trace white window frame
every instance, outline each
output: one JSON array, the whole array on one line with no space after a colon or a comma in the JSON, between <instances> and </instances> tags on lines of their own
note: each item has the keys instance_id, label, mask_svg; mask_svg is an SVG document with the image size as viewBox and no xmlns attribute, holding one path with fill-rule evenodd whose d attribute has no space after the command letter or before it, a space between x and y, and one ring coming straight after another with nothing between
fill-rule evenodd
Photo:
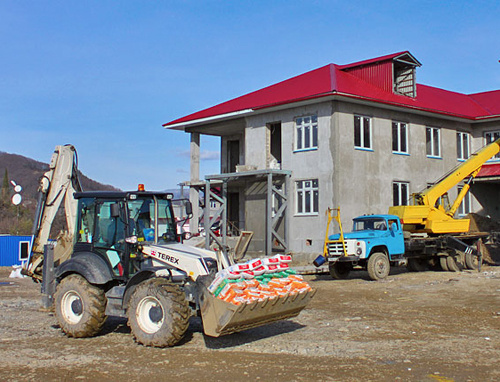
<instances>
[{"instance_id":1,"label":"white window frame","mask_svg":"<svg viewBox=\"0 0 500 382\"><path fill-rule=\"evenodd\" d=\"M472 208L472 202L470 193L470 189L463 199L457 210L458 215L459 217L463 217L467 215L471 212ZM457 186L457 195L462 191L463 187L464 186Z\"/></svg>"},{"instance_id":2,"label":"white window frame","mask_svg":"<svg viewBox=\"0 0 500 382\"><path fill-rule=\"evenodd\" d=\"M471 142L470 135L469 133L463 132L457 132L457 160L462 161L464 161L468 159L470 155Z\"/></svg>"},{"instance_id":3,"label":"white window frame","mask_svg":"<svg viewBox=\"0 0 500 382\"><path fill-rule=\"evenodd\" d=\"M426 151L427 157L432 158L441 158L441 129L436 127L426 127ZM435 143L437 138L437 144ZM430 141L429 139L430 136Z\"/></svg>"},{"instance_id":4,"label":"white window frame","mask_svg":"<svg viewBox=\"0 0 500 382\"><path fill-rule=\"evenodd\" d=\"M408 155L409 153L408 140L408 133L409 131L407 123L393 121L391 127L392 125L392 145L393 153L399 154L403 154ZM404 130L404 135L402 134Z\"/></svg>"},{"instance_id":5,"label":"white window frame","mask_svg":"<svg viewBox=\"0 0 500 382\"><path fill-rule=\"evenodd\" d=\"M487 131L489 132L485 132L484 135L485 145L491 143L497 139L500 138L500 131ZM500 160L500 153L499 153L489 160L490 161L496 161Z\"/></svg>"},{"instance_id":6,"label":"white window frame","mask_svg":"<svg viewBox=\"0 0 500 382\"><path fill-rule=\"evenodd\" d=\"M318 149L318 118L316 114L311 115L298 117L295 120L295 152L314 150Z\"/></svg>"},{"instance_id":7,"label":"white window frame","mask_svg":"<svg viewBox=\"0 0 500 382\"><path fill-rule=\"evenodd\" d=\"M306 179L302 180L295 181L296 191L295 195L296 197L296 215L305 216L318 215L319 211L319 183L318 179Z\"/></svg>"},{"instance_id":8,"label":"white window frame","mask_svg":"<svg viewBox=\"0 0 500 382\"><path fill-rule=\"evenodd\" d=\"M401 205L407 205L409 204L410 194L410 183L406 181L394 181L392 185L393 189L393 204L394 206ZM395 200L395 193L397 190L397 200Z\"/></svg>"},{"instance_id":9,"label":"white window frame","mask_svg":"<svg viewBox=\"0 0 500 382\"><path fill-rule=\"evenodd\" d=\"M353 123L354 141L354 145L355 149L373 151L372 140L372 118L368 116L358 115L354 115ZM359 139L360 141L357 145L356 138L356 131L357 127L356 126L359 119ZM369 142L365 142L366 138L368 138ZM365 133L368 128L368 134ZM368 124L368 126L364 125Z\"/></svg>"},{"instance_id":10,"label":"white window frame","mask_svg":"<svg viewBox=\"0 0 500 382\"><path fill-rule=\"evenodd\" d=\"M30 249L30 241L19 241L19 246L18 255L19 261L26 261L29 259ZM26 244L27 246L27 254L26 258L22 258L22 254L21 247L22 249L22 244Z\"/></svg>"}]
</instances>

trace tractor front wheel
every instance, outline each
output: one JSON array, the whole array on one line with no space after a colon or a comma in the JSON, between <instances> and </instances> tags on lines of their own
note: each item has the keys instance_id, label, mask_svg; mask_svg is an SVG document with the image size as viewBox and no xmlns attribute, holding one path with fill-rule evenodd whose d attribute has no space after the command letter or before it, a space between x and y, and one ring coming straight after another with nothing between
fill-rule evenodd
<instances>
[{"instance_id":1,"label":"tractor front wheel","mask_svg":"<svg viewBox=\"0 0 500 382\"><path fill-rule=\"evenodd\" d=\"M55 311L57 319L62 330L69 336L78 338L95 336L101 329L106 319L105 311L107 302L105 294L102 289L87 282L87 280L78 274L73 274L64 278L58 285L54 296L55 302Z\"/></svg>"},{"instance_id":2,"label":"tractor front wheel","mask_svg":"<svg viewBox=\"0 0 500 382\"><path fill-rule=\"evenodd\" d=\"M154 278L145 281L137 286L130 299L127 312L129 325L136 341L146 346L161 347L170 347L176 345L183 337L189 325L189 307L183 291L176 285L166 279L158 278Z\"/></svg>"}]
</instances>

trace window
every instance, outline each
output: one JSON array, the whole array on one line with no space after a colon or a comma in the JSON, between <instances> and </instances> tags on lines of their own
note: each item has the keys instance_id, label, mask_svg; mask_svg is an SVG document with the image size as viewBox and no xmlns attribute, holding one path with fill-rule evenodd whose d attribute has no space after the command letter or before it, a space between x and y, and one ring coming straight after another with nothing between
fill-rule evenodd
<instances>
[{"instance_id":1,"label":"window","mask_svg":"<svg viewBox=\"0 0 500 382\"><path fill-rule=\"evenodd\" d=\"M312 179L310 180L304 180L296 182L296 197L297 203L296 210L298 215L304 215L317 214L319 210L319 204L318 179Z\"/></svg>"},{"instance_id":2,"label":"window","mask_svg":"<svg viewBox=\"0 0 500 382\"><path fill-rule=\"evenodd\" d=\"M318 147L318 123L316 114L311 116L301 117L296 119L296 150L307 150L314 149Z\"/></svg>"},{"instance_id":3,"label":"window","mask_svg":"<svg viewBox=\"0 0 500 382\"><path fill-rule=\"evenodd\" d=\"M392 122L392 149L394 153L399 153L408 154L408 143L407 124L399 122Z\"/></svg>"},{"instance_id":4,"label":"window","mask_svg":"<svg viewBox=\"0 0 500 382\"><path fill-rule=\"evenodd\" d=\"M430 157L441 158L440 145L440 128L426 127L426 146L427 156Z\"/></svg>"},{"instance_id":5,"label":"window","mask_svg":"<svg viewBox=\"0 0 500 382\"><path fill-rule=\"evenodd\" d=\"M360 116L354 115L354 142L355 148L372 150L371 137L371 122L369 117Z\"/></svg>"},{"instance_id":6,"label":"window","mask_svg":"<svg viewBox=\"0 0 500 382\"><path fill-rule=\"evenodd\" d=\"M395 206L404 205L408 205L409 197L409 183L407 182L393 182L393 205Z\"/></svg>"},{"instance_id":7,"label":"window","mask_svg":"<svg viewBox=\"0 0 500 382\"><path fill-rule=\"evenodd\" d=\"M458 215L460 216L464 216L470 213L471 211L471 199L470 194L471 193L467 192L462 202L458 208ZM457 195L461 192L463 188L462 186L458 186L457 189L458 194Z\"/></svg>"},{"instance_id":8,"label":"window","mask_svg":"<svg viewBox=\"0 0 500 382\"><path fill-rule=\"evenodd\" d=\"M29 256L29 246L30 242L28 241L23 241L19 242L19 259L20 261L24 261L28 260Z\"/></svg>"},{"instance_id":9,"label":"window","mask_svg":"<svg viewBox=\"0 0 500 382\"><path fill-rule=\"evenodd\" d=\"M457 159L460 160L466 160L469 158L470 154L470 134L468 133L461 132L457 132Z\"/></svg>"},{"instance_id":10,"label":"window","mask_svg":"<svg viewBox=\"0 0 500 382\"><path fill-rule=\"evenodd\" d=\"M500 138L500 131L495 131L493 132L489 132L485 133L485 144L488 144L493 142L499 138ZM491 159L500 159L500 153L496 155Z\"/></svg>"}]
</instances>

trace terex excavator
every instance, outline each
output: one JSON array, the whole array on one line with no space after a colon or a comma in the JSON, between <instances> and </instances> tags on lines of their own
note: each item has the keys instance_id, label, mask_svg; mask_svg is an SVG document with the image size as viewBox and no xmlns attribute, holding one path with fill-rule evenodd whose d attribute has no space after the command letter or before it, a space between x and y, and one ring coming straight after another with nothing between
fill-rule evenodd
<instances>
[{"instance_id":1,"label":"terex excavator","mask_svg":"<svg viewBox=\"0 0 500 382\"><path fill-rule=\"evenodd\" d=\"M137 342L149 346L162 347L175 345L181 340L188 327L190 315L201 315L205 335L216 337L298 315L311 299L315 291L255 301L248 304L235 305L217 298L207 290L216 273L232 265L233 261L221 252L214 252L184 245L178 233L171 193L139 191L122 192L116 191L82 192L77 179L74 146L56 146L49 170L43 177L40 188L39 206L34 226L34 242L32 254L24 273L42 282L43 245L47 243L50 226L58 206L64 196L71 245L65 256L54 250L54 276L52 280L43 280L42 285L55 281L56 286L54 300L56 316L63 332L72 337L89 337L98 334L108 316L125 317ZM186 220L191 214L191 203L184 201Z\"/></svg>"}]
</instances>

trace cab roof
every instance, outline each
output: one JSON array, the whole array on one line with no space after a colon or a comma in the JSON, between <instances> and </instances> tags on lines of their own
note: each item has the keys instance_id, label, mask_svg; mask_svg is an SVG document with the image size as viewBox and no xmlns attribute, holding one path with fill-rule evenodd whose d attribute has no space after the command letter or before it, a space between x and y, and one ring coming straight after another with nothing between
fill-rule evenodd
<instances>
[{"instance_id":1,"label":"cab roof","mask_svg":"<svg viewBox=\"0 0 500 382\"><path fill-rule=\"evenodd\" d=\"M173 199L173 194L168 192L142 191L85 191L74 193L74 199L87 198L112 199L133 199L132 195L136 195L136 197L150 197L155 196L161 199Z\"/></svg>"},{"instance_id":2,"label":"cab roof","mask_svg":"<svg viewBox=\"0 0 500 382\"><path fill-rule=\"evenodd\" d=\"M353 219L354 220L377 219L383 219L390 220L399 219L399 217L395 215L383 214L378 214L376 215L365 215L359 216Z\"/></svg>"}]
</instances>

